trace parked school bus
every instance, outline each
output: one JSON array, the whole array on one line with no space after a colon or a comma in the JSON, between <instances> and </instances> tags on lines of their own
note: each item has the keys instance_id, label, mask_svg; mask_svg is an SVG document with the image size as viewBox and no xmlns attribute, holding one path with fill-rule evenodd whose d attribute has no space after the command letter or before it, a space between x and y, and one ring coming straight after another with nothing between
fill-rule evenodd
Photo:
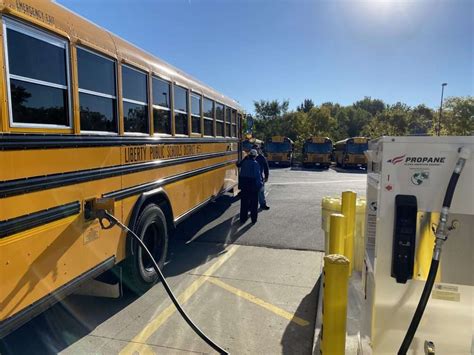
<instances>
[{"instance_id":1,"label":"parked school bus","mask_svg":"<svg viewBox=\"0 0 474 355\"><path fill-rule=\"evenodd\" d=\"M122 268L126 286L139 293L153 285L157 278L150 259L117 227L105 230L87 212L93 198L108 198L112 200L114 214L141 237L160 265L164 266L170 229L211 200L236 185L239 135L242 115L237 103L171 66L53 2L25 0L2 0L0 4L3 43L0 47L0 97L1 101L0 124L0 338L68 294L85 280L93 278L117 265Z\"/></svg>"},{"instance_id":2,"label":"parked school bus","mask_svg":"<svg viewBox=\"0 0 474 355\"><path fill-rule=\"evenodd\" d=\"M331 164L332 149L333 149L332 141L327 137L311 137L304 142L302 150L303 160L303 167L312 166L320 166L328 169Z\"/></svg>"},{"instance_id":3,"label":"parked school bus","mask_svg":"<svg viewBox=\"0 0 474 355\"><path fill-rule=\"evenodd\" d=\"M282 136L273 136L265 142L265 152L269 165L291 166L293 155L293 142L290 138Z\"/></svg>"},{"instance_id":4,"label":"parked school bus","mask_svg":"<svg viewBox=\"0 0 474 355\"><path fill-rule=\"evenodd\" d=\"M339 141L334 144L334 150L335 160L337 165L343 168L350 167L358 167L367 168L367 159L364 153L368 148L368 138L364 137L352 137L354 138L349 138Z\"/></svg>"}]
</instances>

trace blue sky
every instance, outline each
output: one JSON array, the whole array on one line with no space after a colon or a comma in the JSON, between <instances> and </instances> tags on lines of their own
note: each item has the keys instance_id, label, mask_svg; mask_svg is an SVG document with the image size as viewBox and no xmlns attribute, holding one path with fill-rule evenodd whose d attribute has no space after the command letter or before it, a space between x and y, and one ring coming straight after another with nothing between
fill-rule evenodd
<instances>
[{"instance_id":1,"label":"blue sky","mask_svg":"<svg viewBox=\"0 0 474 355\"><path fill-rule=\"evenodd\" d=\"M292 110L306 98L311 98L317 105L328 100L346 105L366 96L382 99L390 104L401 101L413 106L423 102L434 109L439 106L441 83L446 81L445 96L465 96L474 94L474 2L470 0L328 0L324 1L282 0L101 0L58 0L61 4L194 76L219 91L239 101L248 112L253 112L253 101L261 99L289 99Z\"/></svg>"}]
</instances>

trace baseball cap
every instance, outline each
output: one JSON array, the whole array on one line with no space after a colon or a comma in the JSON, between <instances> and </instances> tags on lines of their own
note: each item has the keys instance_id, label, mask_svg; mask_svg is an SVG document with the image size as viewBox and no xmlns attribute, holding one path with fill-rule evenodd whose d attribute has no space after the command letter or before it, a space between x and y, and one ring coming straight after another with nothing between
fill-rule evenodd
<instances>
[{"instance_id":1,"label":"baseball cap","mask_svg":"<svg viewBox=\"0 0 474 355\"><path fill-rule=\"evenodd\" d=\"M255 156L255 158L258 154L256 150L255 149L251 149L249 155L251 156Z\"/></svg>"}]
</instances>

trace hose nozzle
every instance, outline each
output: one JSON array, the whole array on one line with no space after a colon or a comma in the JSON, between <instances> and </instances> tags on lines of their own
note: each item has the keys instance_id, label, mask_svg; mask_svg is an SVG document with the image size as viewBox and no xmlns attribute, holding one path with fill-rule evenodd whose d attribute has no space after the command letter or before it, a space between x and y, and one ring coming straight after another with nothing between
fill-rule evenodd
<instances>
[{"instance_id":1,"label":"hose nozzle","mask_svg":"<svg viewBox=\"0 0 474 355\"><path fill-rule=\"evenodd\" d=\"M98 219L100 224L103 229L110 229L117 223L113 220L109 216L114 214L114 210L115 200L112 198L93 198L85 202L84 211L84 215L86 220ZM107 224L103 223L106 219Z\"/></svg>"}]
</instances>

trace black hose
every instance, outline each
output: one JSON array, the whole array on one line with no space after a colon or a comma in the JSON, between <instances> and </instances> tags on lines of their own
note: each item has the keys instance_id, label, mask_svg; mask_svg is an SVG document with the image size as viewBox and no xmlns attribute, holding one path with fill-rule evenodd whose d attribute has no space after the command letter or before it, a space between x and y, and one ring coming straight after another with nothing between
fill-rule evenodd
<instances>
[{"instance_id":1,"label":"black hose","mask_svg":"<svg viewBox=\"0 0 474 355\"><path fill-rule=\"evenodd\" d=\"M135 233L122 223L114 216L107 211L105 211L105 214L109 220L110 219L132 235L139 243L142 248L144 249L152 261L154 268L168 295L181 315L184 319L197 335L198 335L210 346L215 350L221 354L229 354L228 352L215 343L200 330L198 326L194 324L181 306L173 293L160 269L157 264L153 256L147 248L143 242Z\"/></svg>"},{"instance_id":2,"label":"black hose","mask_svg":"<svg viewBox=\"0 0 474 355\"><path fill-rule=\"evenodd\" d=\"M450 179L446 192L443 202L443 207L448 207L448 209L451 205L452 199L454 195L454 191L456 187L460 174L458 173L453 172Z\"/></svg>"},{"instance_id":3,"label":"black hose","mask_svg":"<svg viewBox=\"0 0 474 355\"><path fill-rule=\"evenodd\" d=\"M425 309L434 284L439 264L439 260L432 259L430 268L428 276L419 302L407 332L398 352L398 355L404 355L406 354L423 315Z\"/></svg>"}]
</instances>

